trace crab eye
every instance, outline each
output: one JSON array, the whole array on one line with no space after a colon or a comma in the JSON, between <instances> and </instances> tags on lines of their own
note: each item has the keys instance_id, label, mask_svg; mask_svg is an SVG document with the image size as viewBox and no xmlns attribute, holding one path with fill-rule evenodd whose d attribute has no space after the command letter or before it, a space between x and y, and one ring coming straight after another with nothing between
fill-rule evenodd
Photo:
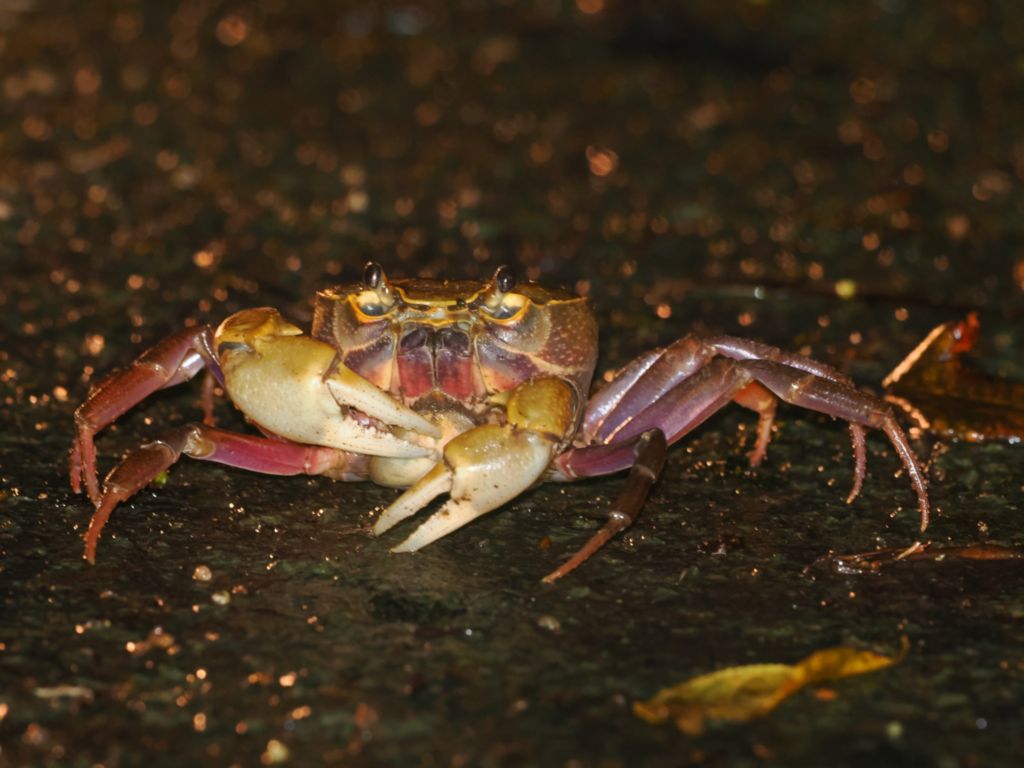
<instances>
[{"instance_id":1,"label":"crab eye","mask_svg":"<svg viewBox=\"0 0 1024 768\"><path fill-rule=\"evenodd\" d=\"M370 317L379 317L387 314L394 307L395 298L393 293L381 266L377 262L369 261L364 268L363 284L367 289L360 292L355 298L355 303L359 311L364 315Z\"/></svg>"},{"instance_id":2,"label":"crab eye","mask_svg":"<svg viewBox=\"0 0 1024 768\"><path fill-rule=\"evenodd\" d=\"M517 280L512 268L505 264L497 269L493 279L494 284L497 290L501 293L507 293L515 287Z\"/></svg>"},{"instance_id":3,"label":"crab eye","mask_svg":"<svg viewBox=\"0 0 1024 768\"><path fill-rule=\"evenodd\" d=\"M494 320L510 320L522 312L527 302L526 296L511 292L517 283L517 279L512 269L507 266L501 266L496 271L488 289L482 298L480 306Z\"/></svg>"},{"instance_id":4,"label":"crab eye","mask_svg":"<svg viewBox=\"0 0 1024 768\"><path fill-rule=\"evenodd\" d=\"M365 266L364 271L363 281L370 289L377 289L384 279L384 275L382 267L377 263L373 261L369 261Z\"/></svg>"}]
</instances>

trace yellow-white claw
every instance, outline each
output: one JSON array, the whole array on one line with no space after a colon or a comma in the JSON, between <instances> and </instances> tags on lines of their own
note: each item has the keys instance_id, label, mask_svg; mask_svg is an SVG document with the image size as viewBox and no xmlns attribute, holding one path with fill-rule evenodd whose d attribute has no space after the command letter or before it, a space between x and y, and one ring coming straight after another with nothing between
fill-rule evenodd
<instances>
[{"instance_id":1,"label":"yellow-white claw","mask_svg":"<svg viewBox=\"0 0 1024 768\"><path fill-rule=\"evenodd\" d=\"M428 504L439 495L450 490L452 483L452 474L443 461L442 461L384 510L373 526L374 535L380 535Z\"/></svg>"},{"instance_id":2,"label":"yellow-white claw","mask_svg":"<svg viewBox=\"0 0 1024 768\"><path fill-rule=\"evenodd\" d=\"M431 455L431 449L408 441L384 429L375 428L343 412L339 404L352 407L379 421L429 435L438 433L437 427L354 372L336 363L334 349L327 344L308 337L277 332L249 336L235 348L225 349L220 360L225 379L225 387L232 401L254 422L274 434L296 442L325 446L367 455L401 458L415 458ZM270 323L275 317L267 313Z\"/></svg>"},{"instance_id":3,"label":"yellow-white claw","mask_svg":"<svg viewBox=\"0 0 1024 768\"><path fill-rule=\"evenodd\" d=\"M449 499L442 508L421 525L407 538L400 544L389 550L394 553L414 552L454 531L478 517L491 510L487 508L476 508L469 499Z\"/></svg>"},{"instance_id":4,"label":"yellow-white claw","mask_svg":"<svg viewBox=\"0 0 1024 768\"><path fill-rule=\"evenodd\" d=\"M364 455L407 459L428 456L431 452L429 448L411 443L391 433L359 422L351 417L335 413L322 422L317 433L310 436L307 432L298 441L327 446Z\"/></svg>"},{"instance_id":5,"label":"yellow-white claw","mask_svg":"<svg viewBox=\"0 0 1024 768\"><path fill-rule=\"evenodd\" d=\"M395 399L349 368L339 365L326 380L327 387L338 404L349 406L387 424L403 428L424 435L436 438L441 437L441 430L418 413Z\"/></svg>"},{"instance_id":6,"label":"yellow-white claw","mask_svg":"<svg viewBox=\"0 0 1024 768\"><path fill-rule=\"evenodd\" d=\"M550 463L555 447L554 441L539 434L510 426L482 425L460 435L446 445L444 460L394 502L382 515L375 528L375 533L380 533L425 506L439 494L449 490L451 496L447 503L391 552L409 552L416 551L516 497L537 482Z\"/></svg>"}]
</instances>

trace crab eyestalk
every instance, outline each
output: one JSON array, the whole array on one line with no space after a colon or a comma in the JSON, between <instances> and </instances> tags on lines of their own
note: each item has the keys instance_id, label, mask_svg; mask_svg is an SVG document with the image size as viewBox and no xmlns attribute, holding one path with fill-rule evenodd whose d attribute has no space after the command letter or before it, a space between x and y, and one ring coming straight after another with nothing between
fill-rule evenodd
<instances>
[{"instance_id":1,"label":"crab eyestalk","mask_svg":"<svg viewBox=\"0 0 1024 768\"><path fill-rule=\"evenodd\" d=\"M363 283L368 289L361 292L355 299L360 312L370 318L387 314L393 309L395 302L395 294L381 266L373 261L368 261L364 269Z\"/></svg>"},{"instance_id":2,"label":"crab eyestalk","mask_svg":"<svg viewBox=\"0 0 1024 768\"><path fill-rule=\"evenodd\" d=\"M493 280L495 286L500 292L505 293L511 291L516 286L517 280L514 270L507 265L502 265L496 271Z\"/></svg>"},{"instance_id":3,"label":"crab eyestalk","mask_svg":"<svg viewBox=\"0 0 1024 768\"><path fill-rule=\"evenodd\" d=\"M476 300L475 304L488 313L493 319L502 320L507 320L518 314L526 303L525 297L514 293L514 289L518 281L512 268L504 264L497 269L487 288Z\"/></svg>"}]
</instances>

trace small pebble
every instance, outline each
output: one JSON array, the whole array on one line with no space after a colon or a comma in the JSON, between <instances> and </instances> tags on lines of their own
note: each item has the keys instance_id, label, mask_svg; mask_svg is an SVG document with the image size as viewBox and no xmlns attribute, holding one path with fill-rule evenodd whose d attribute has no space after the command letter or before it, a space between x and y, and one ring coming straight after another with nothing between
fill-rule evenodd
<instances>
[{"instance_id":1,"label":"small pebble","mask_svg":"<svg viewBox=\"0 0 1024 768\"><path fill-rule=\"evenodd\" d=\"M537 625L542 628L554 632L560 631L561 627L561 624L559 620L553 616L549 615L541 615L537 621Z\"/></svg>"},{"instance_id":2,"label":"small pebble","mask_svg":"<svg viewBox=\"0 0 1024 768\"><path fill-rule=\"evenodd\" d=\"M283 743L275 739L272 739L267 743L265 752L261 756L261 762L266 765L277 764L287 761L289 756L289 751L287 746Z\"/></svg>"},{"instance_id":3,"label":"small pebble","mask_svg":"<svg viewBox=\"0 0 1024 768\"><path fill-rule=\"evenodd\" d=\"M212 571L207 565L198 565L193 572L193 579L202 582L209 582L212 578Z\"/></svg>"}]
</instances>

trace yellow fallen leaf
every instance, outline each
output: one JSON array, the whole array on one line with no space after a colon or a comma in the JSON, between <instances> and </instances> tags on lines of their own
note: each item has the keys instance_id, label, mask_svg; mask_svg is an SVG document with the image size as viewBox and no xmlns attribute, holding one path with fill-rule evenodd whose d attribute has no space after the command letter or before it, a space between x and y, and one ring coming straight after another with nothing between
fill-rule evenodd
<instances>
[{"instance_id":1,"label":"yellow fallen leaf","mask_svg":"<svg viewBox=\"0 0 1024 768\"><path fill-rule=\"evenodd\" d=\"M663 690L650 700L635 702L633 708L635 714L650 723L657 724L672 719L682 731L692 734L701 733L707 720L742 722L766 715L784 699L805 686L869 672L889 666L903 659L909 649L909 641L904 636L900 652L895 657L844 647L838 647L817 651L796 664L761 664L733 667L702 675L680 684Z\"/></svg>"}]
</instances>

